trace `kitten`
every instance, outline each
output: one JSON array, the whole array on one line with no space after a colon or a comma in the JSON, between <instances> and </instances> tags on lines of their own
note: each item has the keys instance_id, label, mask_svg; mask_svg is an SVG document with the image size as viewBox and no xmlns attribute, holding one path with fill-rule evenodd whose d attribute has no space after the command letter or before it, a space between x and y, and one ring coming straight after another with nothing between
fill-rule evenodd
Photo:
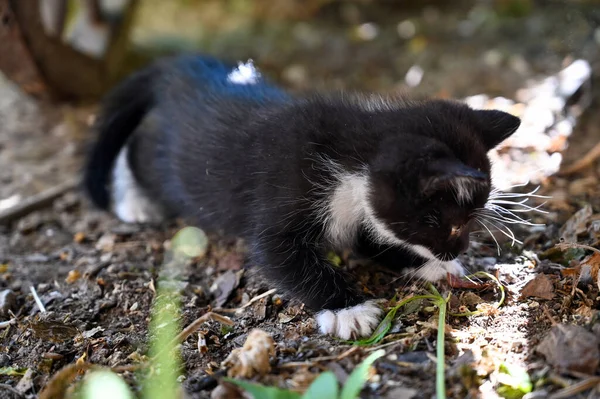
<instances>
[{"instance_id":1,"label":"kitten","mask_svg":"<svg viewBox=\"0 0 600 399\"><path fill-rule=\"evenodd\" d=\"M394 270L416 267L415 277L433 282L449 274L460 275L464 271L455 257L467 250L473 212L484 206L490 193L490 164L486 153L514 132L521 120L504 112L489 110L474 111L461 102L438 100L413 102L402 99L341 94L294 97L267 82L251 63L234 66L206 56L186 55L159 61L128 78L108 96L96 125L99 137L86 166L85 186L92 200L101 208L111 208L125 222L156 222L166 217L183 216L204 229L216 229L243 237L249 242L250 259L281 292L301 301L317 312L319 331L346 339L371 334L383 313L375 301L367 299L343 271L327 262L326 253L329 248L351 248Z\"/></svg>"}]
</instances>

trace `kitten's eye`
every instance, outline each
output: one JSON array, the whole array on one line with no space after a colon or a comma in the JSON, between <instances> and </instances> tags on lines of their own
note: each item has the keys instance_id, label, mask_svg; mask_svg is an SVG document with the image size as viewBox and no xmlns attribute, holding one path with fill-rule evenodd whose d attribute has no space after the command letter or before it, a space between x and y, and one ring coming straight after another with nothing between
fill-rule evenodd
<instances>
[{"instance_id":1,"label":"kitten's eye","mask_svg":"<svg viewBox=\"0 0 600 399\"><path fill-rule=\"evenodd\" d=\"M450 235L454 237L455 236L459 236L464 226L465 225L455 225L451 227L451 230Z\"/></svg>"}]
</instances>

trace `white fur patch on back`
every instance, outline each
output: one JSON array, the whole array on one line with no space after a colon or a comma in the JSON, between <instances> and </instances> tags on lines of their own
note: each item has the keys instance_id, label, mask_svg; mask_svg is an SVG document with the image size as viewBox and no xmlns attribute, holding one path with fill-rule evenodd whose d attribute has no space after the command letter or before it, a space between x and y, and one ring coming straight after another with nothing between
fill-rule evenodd
<instances>
[{"instance_id":1,"label":"white fur patch on back","mask_svg":"<svg viewBox=\"0 0 600 399\"><path fill-rule=\"evenodd\" d=\"M332 335L345 340L356 338L369 336L378 325L382 315L383 311L377 304L376 300L370 300L358 305L334 311L328 310L323 310L316 315L316 319L320 333L325 334Z\"/></svg>"},{"instance_id":2,"label":"white fur patch on back","mask_svg":"<svg viewBox=\"0 0 600 399\"><path fill-rule=\"evenodd\" d=\"M245 63L239 62L237 68L230 72L227 78L229 82L242 85L251 84L256 84L260 78L261 75L255 67L252 60L249 60Z\"/></svg>"},{"instance_id":3,"label":"white fur patch on back","mask_svg":"<svg viewBox=\"0 0 600 399\"><path fill-rule=\"evenodd\" d=\"M119 154L113 170L112 195L115 214L123 221L129 223L144 223L159 222L162 218L162 214L159 207L154 204L143 192L136 182L127 160L127 147L124 147Z\"/></svg>"}]
</instances>

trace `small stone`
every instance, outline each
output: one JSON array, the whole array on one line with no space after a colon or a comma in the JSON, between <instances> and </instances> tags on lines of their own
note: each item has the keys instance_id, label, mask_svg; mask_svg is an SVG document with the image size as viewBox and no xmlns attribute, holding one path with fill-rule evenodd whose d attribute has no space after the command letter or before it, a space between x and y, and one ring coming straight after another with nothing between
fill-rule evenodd
<instances>
[{"instance_id":1,"label":"small stone","mask_svg":"<svg viewBox=\"0 0 600 399\"><path fill-rule=\"evenodd\" d=\"M386 397L385 395L386 398L395 399L411 399L416 397L418 393L419 392L415 389L404 387L396 387L387 392Z\"/></svg>"},{"instance_id":2,"label":"small stone","mask_svg":"<svg viewBox=\"0 0 600 399\"><path fill-rule=\"evenodd\" d=\"M6 289L7 290L0 291L0 316L4 317L8 316L9 311L14 310L16 306L16 297L14 293L10 290Z\"/></svg>"}]
</instances>

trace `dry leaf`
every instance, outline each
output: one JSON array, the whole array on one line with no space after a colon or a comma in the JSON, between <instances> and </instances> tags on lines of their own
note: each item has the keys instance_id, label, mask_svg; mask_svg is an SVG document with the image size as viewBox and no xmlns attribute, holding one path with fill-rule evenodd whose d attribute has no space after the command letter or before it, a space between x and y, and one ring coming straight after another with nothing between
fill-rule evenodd
<instances>
[{"instance_id":1,"label":"dry leaf","mask_svg":"<svg viewBox=\"0 0 600 399\"><path fill-rule=\"evenodd\" d=\"M85 233L81 232L77 232L74 236L73 240L77 243L81 243L85 240L86 236Z\"/></svg>"},{"instance_id":2,"label":"dry leaf","mask_svg":"<svg viewBox=\"0 0 600 399\"><path fill-rule=\"evenodd\" d=\"M198 350L201 355L207 352L208 352L208 347L206 343L206 341L205 334L201 332L198 332L198 345L197 343Z\"/></svg>"},{"instance_id":3,"label":"dry leaf","mask_svg":"<svg viewBox=\"0 0 600 399\"><path fill-rule=\"evenodd\" d=\"M210 288L211 293L213 293L215 297L214 307L218 308L224 305L227 301L232 292L238 287L240 282L243 270L236 272L229 270L218 277Z\"/></svg>"},{"instance_id":4,"label":"dry leaf","mask_svg":"<svg viewBox=\"0 0 600 399\"><path fill-rule=\"evenodd\" d=\"M559 232L561 239L566 242L577 242L577 237L587 231L587 223L592 215L593 211L590 205L588 204L573 215L562 227Z\"/></svg>"},{"instance_id":5,"label":"dry leaf","mask_svg":"<svg viewBox=\"0 0 600 399\"><path fill-rule=\"evenodd\" d=\"M242 348L234 349L222 364L225 367L230 367L227 373L229 377L236 378L251 378L256 375L266 375L271 369L269 360L271 356L275 355L275 344L273 338L267 333L259 329L254 329L249 334Z\"/></svg>"},{"instance_id":6,"label":"dry leaf","mask_svg":"<svg viewBox=\"0 0 600 399\"><path fill-rule=\"evenodd\" d=\"M71 284L78 280L81 276L81 273L77 270L70 270L65 280L66 283Z\"/></svg>"},{"instance_id":7,"label":"dry leaf","mask_svg":"<svg viewBox=\"0 0 600 399\"><path fill-rule=\"evenodd\" d=\"M521 292L521 299L529 297L535 297L543 299L549 300L553 299L554 295L554 287L552 282L548 276L544 274L538 274L535 278L528 282L523 288Z\"/></svg>"},{"instance_id":8,"label":"dry leaf","mask_svg":"<svg viewBox=\"0 0 600 399\"><path fill-rule=\"evenodd\" d=\"M542 354L549 363L560 370L566 370L582 372L590 375L595 373L600 361L600 353L598 347L598 338L593 334L582 327L574 325L569 325L559 324L551 328L550 332L537 347L536 351Z\"/></svg>"}]
</instances>

